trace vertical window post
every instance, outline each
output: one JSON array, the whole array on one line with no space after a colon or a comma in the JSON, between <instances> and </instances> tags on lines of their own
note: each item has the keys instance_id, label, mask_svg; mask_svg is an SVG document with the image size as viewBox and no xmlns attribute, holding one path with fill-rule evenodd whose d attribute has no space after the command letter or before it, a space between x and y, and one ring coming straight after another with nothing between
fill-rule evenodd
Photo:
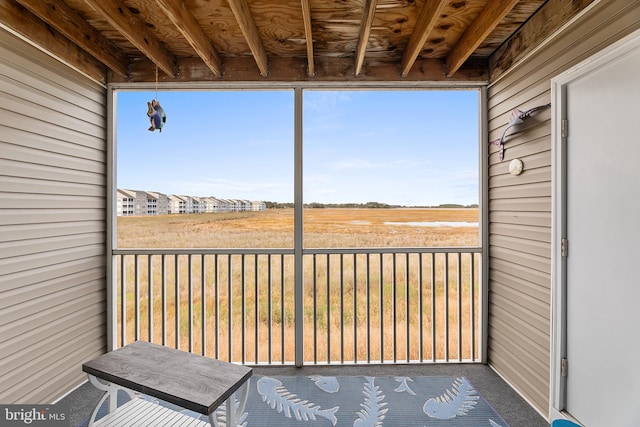
<instances>
[{"instance_id":1,"label":"vertical window post","mask_svg":"<svg viewBox=\"0 0 640 427\"><path fill-rule=\"evenodd\" d=\"M304 319L303 302L304 298L303 291L303 173L303 145L302 137L303 133L302 128L303 119L302 114L303 103L302 94L302 88L296 87L294 91L294 210L294 259L295 301L295 364L298 368L303 365L304 354L303 335Z\"/></svg>"}]
</instances>

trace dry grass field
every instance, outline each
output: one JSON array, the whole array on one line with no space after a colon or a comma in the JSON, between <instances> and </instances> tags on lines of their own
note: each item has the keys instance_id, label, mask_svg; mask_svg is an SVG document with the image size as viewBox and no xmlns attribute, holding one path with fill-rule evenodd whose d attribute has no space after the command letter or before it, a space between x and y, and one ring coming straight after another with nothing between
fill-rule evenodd
<instances>
[{"instance_id":1,"label":"dry grass field","mask_svg":"<svg viewBox=\"0 0 640 427\"><path fill-rule=\"evenodd\" d=\"M305 209L304 220L304 243L307 248L364 247L441 247L478 246L478 226L462 227L434 227L403 225L413 223L456 222L478 223L478 209L330 209ZM151 217L118 217L118 248L293 248L293 209L278 209L259 212L218 213L183 215L167 215Z\"/></svg>"},{"instance_id":2,"label":"dry grass field","mask_svg":"<svg viewBox=\"0 0 640 427\"><path fill-rule=\"evenodd\" d=\"M304 259L303 293L304 357L306 362L349 360L388 360L445 359L457 354L466 359L473 358L470 341L477 347L477 335L472 341L471 324L477 321L479 259L477 254L362 254L306 255ZM170 346L179 339L179 347L226 360L261 363L273 361L289 363L294 360L294 276L292 255L210 255L166 255L163 268L159 255L152 258L139 257L137 270L133 256L120 257L118 270L125 261L126 342L136 339L136 327L143 338L162 343L163 334ZM471 223L468 227L428 226L423 223L478 222L477 209L307 209L305 213L305 248L334 248L443 247L478 247L478 228ZM270 210L255 212L118 218L118 248L291 248L293 244L293 210ZM140 286L133 286L135 276Z\"/></svg>"}]
</instances>

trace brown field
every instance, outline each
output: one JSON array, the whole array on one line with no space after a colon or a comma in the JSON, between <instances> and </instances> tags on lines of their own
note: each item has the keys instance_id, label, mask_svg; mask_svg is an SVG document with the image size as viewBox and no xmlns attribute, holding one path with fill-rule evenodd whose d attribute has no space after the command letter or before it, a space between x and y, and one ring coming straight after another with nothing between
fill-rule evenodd
<instances>
[{"instance_id":1,"label":"brown field","mask_svg":"<svg viewBox=\"0 0 640 427\"><path fill-rule=\"evenodd\" d=\"M425 227L402 225L388 225L384 222L406 223L411 222L478 222L478 209L339 209L305 209L304 220L304 243L307 248L364 247L442 247L479 246L478 227ZM293 209L278 209L259 212L247 212L180 215L167 215L151 217L118 217L118 248L289 248L293 247Z\"/></svg>"},{"instance_id":2,"label":"brown field","mask_svg":"<svg viewBox=\"0 0 640 427\"><path fill-rule=\"evenodd\" d=\"M472 358L470 344L472 316L477 326L477 308L479 267L470 268L472 255L442 254L432 256L389 254L368 258L364 255L304 256L304 361L365 360L370 354L373 360L446 359L460 353L464 359ZM179 347L222 359L243 362L293 361L294 309L293 255L275 256L268 263L265 256L169 256L163 274L158 255L148 260L140 256L136 272L133 256L126 256L126 342L136 339L136 322L142 338L162 343L163 301L164 296L167 343L172 346L179 337ZM385 222L478 221L478 211L474 209L309 209L305 211L305 247L478 247L477 227L424 227L384 224ZM293 244L293 210L270 210L265 212L255 212L118 218L118 247L123 248L291 248ZM138 290L132 284L137 274Z\"/></svg>"}]
</instances>

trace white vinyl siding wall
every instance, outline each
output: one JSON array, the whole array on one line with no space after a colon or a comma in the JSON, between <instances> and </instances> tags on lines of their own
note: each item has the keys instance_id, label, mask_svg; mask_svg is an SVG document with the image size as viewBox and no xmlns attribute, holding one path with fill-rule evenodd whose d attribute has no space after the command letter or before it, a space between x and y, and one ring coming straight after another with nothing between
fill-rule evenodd
<instances>
[{"instance_id":1,"label":"white vinyl siding wall","mask_svg":"<svg viewBox=\"0 0 640 427\"><path fill-rule=\"evenodd\" d=\"M88 79L4 30L0 30L0 403L51 403L86 379L80 368L82 363L106 351L106 135L106 89Z\"/></svg>"},{"instance_id":2,"label":"white vinyl siding wall","mask_svg":"<svg viewBox=\"0 0 640 427\"><path fill-rule=\"evenodd\" d=\"M506 142L505 160L500 162L496 146L490 146L489 171L489 254L490 258L488 356L489 363L543 415L548 415L549 402L551 263L551 110L547 109L534 115L523 124L510 130ZM490 141L500 137L513 109L524 110L551 102L551 79L566 70L640 27L640 2L631 0L595 1L581 17L490 85L488 92ZM520 158L524 163L525 171L519 177L508 174L508 163L515 158Z\"/></svg>"}]
</instances>

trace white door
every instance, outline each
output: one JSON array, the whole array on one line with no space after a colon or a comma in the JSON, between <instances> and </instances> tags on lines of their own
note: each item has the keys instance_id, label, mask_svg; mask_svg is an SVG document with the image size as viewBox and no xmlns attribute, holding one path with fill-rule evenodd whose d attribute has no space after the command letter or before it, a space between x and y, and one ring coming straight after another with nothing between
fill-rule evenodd
<instances>
[{"instance_id":1,"label":"white door","mask_svg":"<svg viewBox=\"0 0 640 427\"><path fill-rule=\"evenodd\" d=\"M623 53L603 57L578 69L564 86L563 107L568 123L566 140L564 202L554 215L566 215L565 235L568 240L568 254L565 259L566 287L565 314L566 324L565 337L567 366L565 408L568 413L587 427L612 426L640 427L640 37L634 37L630 46L628 42Z\"/></svg>"}]
</instances>

